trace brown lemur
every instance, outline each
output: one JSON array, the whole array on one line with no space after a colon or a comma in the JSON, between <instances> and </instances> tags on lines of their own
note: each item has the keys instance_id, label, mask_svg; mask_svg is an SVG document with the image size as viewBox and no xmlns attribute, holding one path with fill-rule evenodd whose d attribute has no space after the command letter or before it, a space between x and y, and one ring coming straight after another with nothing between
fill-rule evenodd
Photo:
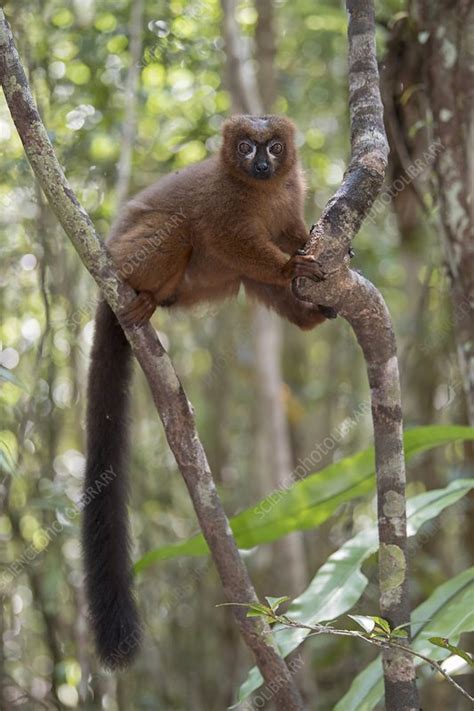
<instances>
[{"instance_id":1,"label":"brown lemur","mask_svg":"<svg viewBox=\"0 0 474 711\"><path fill-rule=\"evenodd\" d=\"M130 200L122 209L106 244L119 273L138 293L122 318L125 325L141 325L151 317L157 306L168 308L183 307L236 295L242 283L249 295L256 298L304 330L322 323L328 313L294 297L290 282L297 276L319 277L315 259L300 252L309 237L303 218L304 184L295 146L293 124L286 118L275 116L233 116L224 123L222 147L216 156L168 175ZM139 646L140 624L133 594L127 510L128 393L132 367L131 349L111 308L102 300L97 310L88 386L86 492L82 532L88 602L98 653L105 666L112 668L124 667L131 661ZM106 486L97 487L104 472L108 472Z\"/></svg>"}]
</instances>

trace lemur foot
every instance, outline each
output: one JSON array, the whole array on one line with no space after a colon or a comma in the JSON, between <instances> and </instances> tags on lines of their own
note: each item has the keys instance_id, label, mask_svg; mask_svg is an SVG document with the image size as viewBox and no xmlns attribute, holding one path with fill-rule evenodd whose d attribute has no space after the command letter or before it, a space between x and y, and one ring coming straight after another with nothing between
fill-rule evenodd
<instances>
[{"instance_id":1,"label":"lemur foot","mask_svg":"<svg viewBox=\"0 0 474 711\"><path fill-rule=\"evenodd\" d=\"M156 308L156 303L152 294L146 291L140 291L137 295L121 313L121 321L123 322L124 326L129 328L142 326L151 318Z\"/></svg>"}]
</instances>

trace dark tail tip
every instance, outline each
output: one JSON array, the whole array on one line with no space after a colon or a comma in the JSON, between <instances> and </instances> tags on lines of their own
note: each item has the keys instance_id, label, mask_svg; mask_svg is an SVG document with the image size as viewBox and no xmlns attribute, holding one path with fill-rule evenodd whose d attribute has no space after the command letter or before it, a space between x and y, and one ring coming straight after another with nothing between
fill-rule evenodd
<instances>
[{"instance_id":1,"label":"dark tail tip","mask_svg":"<svg viewBox=\"0 0 474 711\"><path fill-rule=\"evenodd\" d=\"M125 668L133 662L140 648L142 637L142 627L134 600L126 593L115 596L113 600L109 601L108 609L104 610L104 598L101 599L101 609L98 615L94 613L93 604L90 604L91 614L95 636L98 655L103 666L112 671Z\"/></svg>"}]
</instances>

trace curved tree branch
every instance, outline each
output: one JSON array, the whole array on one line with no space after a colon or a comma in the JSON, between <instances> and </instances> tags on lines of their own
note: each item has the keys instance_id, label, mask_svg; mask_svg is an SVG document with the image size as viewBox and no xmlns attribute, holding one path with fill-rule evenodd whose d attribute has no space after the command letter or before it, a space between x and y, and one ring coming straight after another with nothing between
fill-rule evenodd
<instances>
[{"instance_id":1,"label":"curved tree branch","mask_svg":"<svg viewBox=\"0 0 474 711\"><path fill-rule=\"evenodd\" d=\"M347 266L349 260L348 251L352 239L359 230L383 184L388 155L388 146L383 123L383 110L379 86L379 77L375 52L374 14L372 0L346 0L349 17L348 33L349 39L349 103L351 123L351 159L342 184L327 204L317 224L313 226L306 250L318 258L326 275L336 274L341 268L341 264ZM318 290L332 301L332 295L327 295L327 283Z\"/></svg>"},{"instance_id":2,"label":"curved tree branch","mask_svg":"<svg viewBox=\"0 0 474 711\"><path fill-rule=\"evenodd\" d=\"M383 121L383 114L375 49L375 26L373 0L346 0L349 17L349 101L351 121L351 160L342 184L326 207L313 229L305 252L312 253L327 276L324 282L317 283L304 279L297 279L293 287L299 297L317 304L331 306L351 324L365 357L371 391L376 459L379 539L379 575L381 615L394 627L409 622L410 615L406 529L405 468L403 451L401 399L395 337L390 316L382 296L370 282L357 273L348 269L350 245L382 186L388 157L388 148ZM415 710L419 708L413 659L401 648L390 648L383 651L385 702L387 711Z\"/></svg>"},{"instance_id":3,"label":"curved tree branch","mask_svg":"<svg viewBox=\"0 0 474 711\"><path fill-rule=\"evenodd\" d=\"M171 362L154 329L148 324L140 328L123 329L148 381L154 402L163 424L167 439L190 494L202 530L219 573L227 601L234 602L257 602L257 597L245 567L239 555L228 521L217 493L205 454L197 433L192 409ZM35 104L5 14L0 6L0 78L9 108L32 168L54 211L84 264L95 280L119 320L123 309L135 297L135 292L118 277L108 254L98 236L88 215L78 202L59 164ZM275 698L278 708L287 711L300 711L303 707L301 698L286 664L279 654L268 624L257 618L247 618L245 608L239 607L234 612L243 638L255 656L257 664L267 684L278 690Z\"/></svg>"}]
</instances>

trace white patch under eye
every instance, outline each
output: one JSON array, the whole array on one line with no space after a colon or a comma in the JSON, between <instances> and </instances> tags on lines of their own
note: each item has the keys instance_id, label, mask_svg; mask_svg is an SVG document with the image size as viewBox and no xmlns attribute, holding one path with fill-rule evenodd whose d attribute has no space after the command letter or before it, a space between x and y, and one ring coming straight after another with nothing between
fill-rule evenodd
<instances>
[{"instance_id":1,"label":"white patch under eye","mask_svg":"<svg viewBox=\"0 0 474 711\"><path fill-rule=\"evenodd\" d=\"M267 146L266 148L266 152L269 160L272 165L273 163L278 162L281 157L282 154L276 154L274 153L270 150L271 146Z\"/></svg>"},{"instance_id":2,"label":"white patch under eye","mask_svg":"<svg viewBox=\"0 0 474 711\"><path fill-rule=\"evenodd\" d=\"M244 139L239 142L237 147L237 151L239 155L242 159L252 159L255 155L257 147L254 142L248 139Z\"/></svg>"},{"instance_id":3,"label":"white patch under eye","mask_svg":"<svg viewBox=\"0 0 474 711\"><path fill-rule=\"evenodd\" d=\"M272 155L277 157L282 155L284 148L284 147L283 143L279 140L274 140L269 142L267 146L267 151Z\"/></svg>"}]
</instances>

